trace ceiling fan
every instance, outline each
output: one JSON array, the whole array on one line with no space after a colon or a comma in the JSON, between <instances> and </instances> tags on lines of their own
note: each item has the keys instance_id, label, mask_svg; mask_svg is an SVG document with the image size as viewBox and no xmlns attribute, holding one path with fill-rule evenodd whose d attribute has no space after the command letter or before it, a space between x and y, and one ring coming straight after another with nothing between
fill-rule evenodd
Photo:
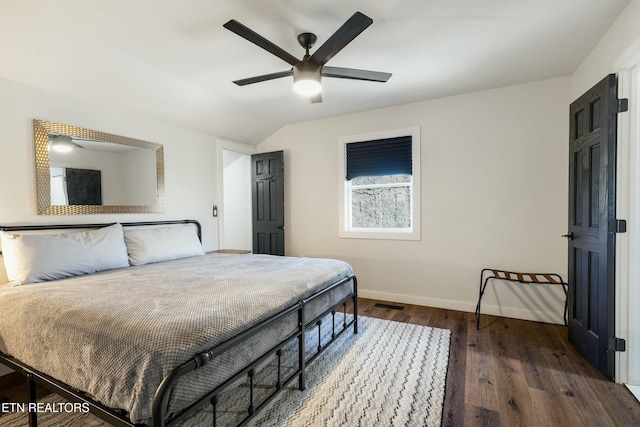
<instances>
[{"instance_id":1,"label":"ceiling fan","mask_svg":"<svg viewBox=\"0 0 640 427\"><path fill-rule=\"evenodd\" d=\"M54 150L62 153L69 152L76 148L83 149L87 148L84 144L95 142L99 142L94 139L52 132L49 132L49 147Z\"/></svg>"},{"instance_id":2,"label":"ceiling fan","mask_svg":"<svg viewBox=\"0 0 640 427\"><path fill-rule=\"evenodd\" d=\"M325 64L364 30L373 23L373 20L360 12L356 12L321 46L312 55L308 52L314 45L318 37L312 33L302 33L296 38L306 52L302 61L237 21L231 20L224 24L224 27L278 57L293 66L290 70L256 76L234 81L237 85L241 86L284 77L293 76L294 82L294 88L297 92L310 97L312 103L322 102L321 91L321 77L326 77L379 82L386 82L391 77L390 73L348 68L326 66Z\"/></svg>"},{"instance_id":3,"label":"ceiling fan","mask_svg":"<svg viewBox=\"0 0 640 427\"><path fill-rule=\"evenodd\" d=\"M76 142L76 138L72 137L69 135L53 133L49 133L49 147L54 150L61 153L66 153L71 151L75 148L79 148L83 149L84 147Z\"/></svg>"}]
</instances>

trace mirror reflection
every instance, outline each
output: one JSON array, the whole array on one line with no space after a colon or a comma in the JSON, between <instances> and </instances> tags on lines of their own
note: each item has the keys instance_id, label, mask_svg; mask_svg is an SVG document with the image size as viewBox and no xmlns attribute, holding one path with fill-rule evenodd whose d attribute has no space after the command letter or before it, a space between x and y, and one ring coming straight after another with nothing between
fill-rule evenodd
<instances>
[{"instance_id":1,"label":"mirror reflection","mask_svg":"<svg viewBox=\"0 0 640 427\"><path fill-rule=\"evenodd\" d=\"M163 212L164 181L162 145L46 121L34 120L35 132L39 214L113 213Z\"/></svg>"}]
</instances>

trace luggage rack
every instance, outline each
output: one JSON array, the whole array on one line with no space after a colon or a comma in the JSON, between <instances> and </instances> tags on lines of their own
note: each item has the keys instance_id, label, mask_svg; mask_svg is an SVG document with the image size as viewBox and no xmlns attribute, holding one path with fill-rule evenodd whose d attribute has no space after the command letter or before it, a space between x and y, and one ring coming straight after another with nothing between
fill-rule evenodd
<instances>
[{"instance_id":1,"label":"luggage rack","mask_svg":"<svg viewBox=\"0 0 640 427\"><path fill-rule=\"evenodd\" d=\"M476 316L476 329L479 330L481 302L482 297L484 294L487 284L490 279L495 279L504 280L526 284L542 284L561 285L565 294L564 319L565 326L567 326L567 313L568 303L567 298L568 284L564 282L560 275L551 273L528 273L512 272L496 269L486 268L481 271L480 280L479 297L475 312ZM485 271L489 273L485 277Z\"/></svg>"}]
</instances>

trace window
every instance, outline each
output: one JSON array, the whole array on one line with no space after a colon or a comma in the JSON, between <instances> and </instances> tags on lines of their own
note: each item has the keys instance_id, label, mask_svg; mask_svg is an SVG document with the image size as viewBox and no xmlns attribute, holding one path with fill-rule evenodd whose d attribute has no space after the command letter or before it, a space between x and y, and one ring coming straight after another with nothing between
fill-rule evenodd
<instances>
[{"instance_id":1,"label":"window","mask_svg":"<svg viewBox=\"0 0 640 427\"><path fill-rule=\"evenodd\" d=\"M420 137L419 128L409 128L340 138L340 226L339 237L356 238L420 240L420 217L419 213L420 199Z\"/></svg>"}]
</instances>

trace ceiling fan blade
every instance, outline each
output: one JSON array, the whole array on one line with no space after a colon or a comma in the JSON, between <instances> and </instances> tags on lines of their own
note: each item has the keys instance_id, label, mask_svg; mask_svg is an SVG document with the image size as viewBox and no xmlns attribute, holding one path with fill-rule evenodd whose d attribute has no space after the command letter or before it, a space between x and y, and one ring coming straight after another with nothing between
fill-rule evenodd
<instances>
[{"instance_id":1,"label":"ceiling fan blade","mask_svg":"<svg viewBox=\"0 0 640 427\"><path fill-rule=\"evenodd\" d=\"M363 31L374 22L373 20L360 12L356 12L353 16L346 21L324 44L317 49L309 60L322 67L327 62Z\"/></svg>"},{"instance_id":2,"label":"ceiling fan blade","mask_svg":"<svg viewBox=\"0 0 640 427\"><path fill-rule=\"evenodd\" d=\"M76 136L72 136L72 140L75 141L84 141L97 142L101 142L95 139L82 137L80 137Z\"/></svg>"},{"instance_id":3,"label":"ceiling fan blade","mask_svg":"<svg viewBox=\"0 0 640 427\"><path fill-rule=\"evenodd\" d=\"M309 98L311 103L322 103L322 98L321 93L317 93L319 94L314 95Z\"/></svg>"},{"instance_id":4,"label":"ceiling fan blade","mask_svg":"<svg viewBox=\"0 0 640 427\"><path fill-rule=\"evenodd\" d=\"M223 25L224 27L267 51L280 58L291 65L296 65L300 60L260 35L237 21L232 19Z\"/></svg>"},{"instance_id":5,"label":"ceiling fan blade","mask_svg":"<svg viewBox=\"0 0 640 427\"><path fill-rule=\"evenodd\" d=\"M293 70L288 70L286 71L278 72L269 74L261 75L234 81L232 82L240 86L271 80L284 77L293 76Z\"/></svg>"},{"instance_id":6,"label":"ceiling fan blade","mask_svg":"<svg viewBox=\"0 0 640 427\"><path fill-rule=\"evenodd\" d=\"M348 68L323 66L321 75L324 77L340 78L347 79L362 80L378 82L386 82L393 75L390 73Z\"/></svg>"}]
</instances>

